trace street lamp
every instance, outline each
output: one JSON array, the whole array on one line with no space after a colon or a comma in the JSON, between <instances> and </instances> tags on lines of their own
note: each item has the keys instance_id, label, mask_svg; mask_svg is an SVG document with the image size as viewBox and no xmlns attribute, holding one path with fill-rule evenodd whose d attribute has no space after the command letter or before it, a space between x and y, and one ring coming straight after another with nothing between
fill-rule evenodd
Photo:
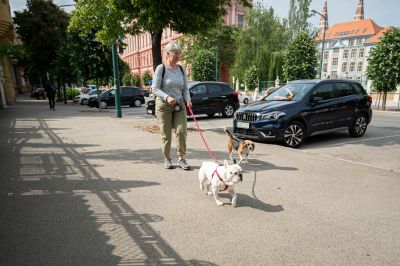
<instances>
[{"instance_id":1,"label":"street lamp","mask_svg":"<svg viewBox=\"0 0 400 266\"><path fill-rule=\"evenodd\" d=\"M320 62L320 69L319 78L322 79L322 72L324 51L325 36L326 28L326 16L325 16L319 12L313 9L311 9L311 13L312 12L315 14L313 15L317 14L321 15L324 19L323 37L322 42L322 48Z\"/></svg>"}]
</instances>

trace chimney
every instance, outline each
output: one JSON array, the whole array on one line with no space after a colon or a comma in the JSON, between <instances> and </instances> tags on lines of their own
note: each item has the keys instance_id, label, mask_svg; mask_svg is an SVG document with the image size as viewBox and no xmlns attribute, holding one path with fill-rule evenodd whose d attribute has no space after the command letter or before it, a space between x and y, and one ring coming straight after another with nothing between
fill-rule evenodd
<instances>
[{"instance_id":1,"label":"chimney","mask_svg":"<svg viewBox=\"0 0 400 266\"><path fill-rule=\"evenodd\" d=\"M357 8L356 13L354 17L353 21L364 20L364 2L363 0L359 0L359 3Z\"/></svg>"},{"instance_id":2,"label":"chimney","mask_svg":"<svg viewBox=\"0 0 400 266\"><path fill-rule=\"evenodd\" d=\"M323 13L323 16L321 16L320 21L318 28L319 32L322 33L326 29L328 29L328 17L327 4L327 0L325 0L324 3L322 15Z\"/></svg>"}]
</instances>

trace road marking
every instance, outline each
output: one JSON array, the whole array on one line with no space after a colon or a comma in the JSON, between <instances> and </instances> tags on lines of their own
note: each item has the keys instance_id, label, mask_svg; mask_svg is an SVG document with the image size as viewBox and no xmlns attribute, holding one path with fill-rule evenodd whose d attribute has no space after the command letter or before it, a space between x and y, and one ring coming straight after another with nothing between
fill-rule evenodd
<instances>
[{"instance_id":1,"label":"road marking","mask_svg":"<svg viewBox=\"0 0 400 266\"><path fill-rule=\"evenodd\" d=\"M319 148L332 147L341 145L346 144L350 144L354 143L363 142L374 140L384 139L387 138L400 137L400 135L391 135L393 136L375 137L377 138L362 139L353 141L337 143L338 144L333 144L317 147Z\"/></svg>"}]
</instances>

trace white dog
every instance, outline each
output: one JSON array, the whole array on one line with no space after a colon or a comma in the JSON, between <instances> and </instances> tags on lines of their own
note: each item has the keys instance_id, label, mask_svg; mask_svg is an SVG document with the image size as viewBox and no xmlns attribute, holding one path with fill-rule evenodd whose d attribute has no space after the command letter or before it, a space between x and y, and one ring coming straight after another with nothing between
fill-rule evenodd
<instances>
[{"instance_id":1,"label":"white dog","mask_svg":"<svg viewBox=\"0 0 400 266\"><path fill-rule=\"evenodd\" d=\"M200 189L204 191L205 187L208 195L214 195L217 205L221 206L224 203L219 200L218 192L228 190L232 197L231 204L236 207L237 196L234 189L235 184L242 181L243 177L243 170L238 164L228 165L228 161L224 160L224 165L219 165L214 162L203 162L199 170ZM212 190L210 192L210 185Z\"/></svg>"}]
</instances>

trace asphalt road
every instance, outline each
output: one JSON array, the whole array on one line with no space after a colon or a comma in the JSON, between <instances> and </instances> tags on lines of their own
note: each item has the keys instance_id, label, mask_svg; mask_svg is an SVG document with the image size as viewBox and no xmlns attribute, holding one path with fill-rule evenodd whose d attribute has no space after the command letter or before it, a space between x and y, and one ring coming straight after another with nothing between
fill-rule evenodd
<instances>
[{"instance_id":1,"label":"asphalt road","mask_svg":"<svg viewBox=\"0 0 400 266\"><path fill-rule=\"evenodd\" d=\"M153 132L156 120L145 112L145 108L123 108L123 119L116 119L113 110L98 112L83 106L58 104L55 111L49 111L45 101L30 100L20 97L17 105L0 111L0 229L0 260L3 265L400 265L400 180L399 161L400 133L398 123L399 113L375 112L373 121L363 138L353 139L343 132L310 138L298 151L274 144L257 143L255 150L249 157L249 164L244 164L244 180L237 188L238 196L237 209L228 204L218 208L213 199L198 190L197 172L202 161L210 159L193 122L189 122L187 159L192 166L192 171L163 170L159 135ZM225 137L221 128L231 126L231 120L220 118L208 119L200 118L199 123L207 143L218 159L227 158ZM229 196L222 192L222 201L229 203Z\"/></svg>"}]
</instances>

